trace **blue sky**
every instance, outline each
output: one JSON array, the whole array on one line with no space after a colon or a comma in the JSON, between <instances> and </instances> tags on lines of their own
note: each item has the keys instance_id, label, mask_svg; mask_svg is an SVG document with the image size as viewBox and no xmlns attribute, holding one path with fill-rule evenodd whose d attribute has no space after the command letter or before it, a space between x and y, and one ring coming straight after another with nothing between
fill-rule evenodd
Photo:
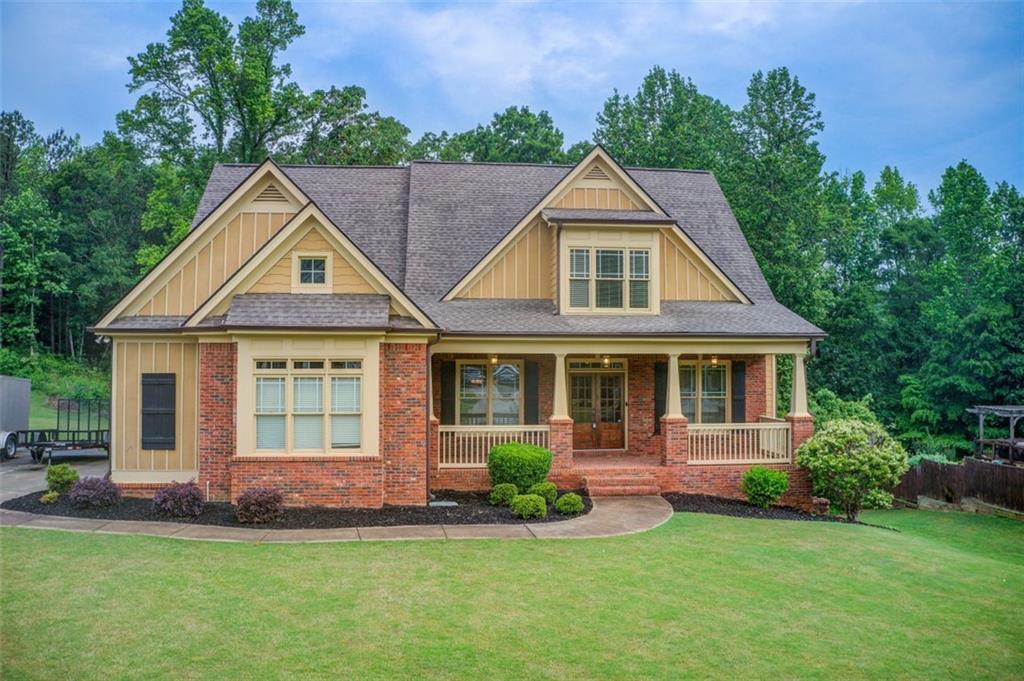
<instances>
[{"instance_id":1,"label":"blue sky","mask_svg":"<svg viewBox=\"0 0 1024 681\"><path fill-rule=\"evenodd\" d=\"M365 86L372 107L399 118L414 132L469 129L512 103L550 111L569 143L591 137L596 113L614 88L632 93L652 64L659 64L693 78L701 90L735 107L742 106L749 77L755 70L787 65L816 96L827 127L819 139L832 171L864 170L873 179L885 164L896 165L924 191L935 186L943 169L965 157L992 182L1004 179L1024 188L1024 3L775 3L655 4L651 3L353 4L295 2L307 32L285 55L304 89L350 84ZM45 133L62 126L90 143L114 125L114 115L134 102L127 90L127 57L162 38L178 2L17 3L2 2L1 93L3 109L20 109ZM254 2L211 2L236 23L254 8Z\"/></svg>"}]
</instances>

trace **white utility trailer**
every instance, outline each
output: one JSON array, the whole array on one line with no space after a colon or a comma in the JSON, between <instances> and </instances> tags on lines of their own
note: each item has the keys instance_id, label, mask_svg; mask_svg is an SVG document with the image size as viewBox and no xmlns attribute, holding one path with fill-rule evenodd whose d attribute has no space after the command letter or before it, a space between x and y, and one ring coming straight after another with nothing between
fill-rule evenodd
<instances>
[{"instance_id":1,"label":"white utility trailer","mask_svg":"<svg viewBox=\"0 0 1024 681\"><path fill-rule=\"evenodd\" d=\"M28 431L29 425L29 410L31 383L30 379L7 376L0 376L0 448L0 454L5 458L11 458L15 455L19 442L19 433Z\"/></svg>"}]
</instances>

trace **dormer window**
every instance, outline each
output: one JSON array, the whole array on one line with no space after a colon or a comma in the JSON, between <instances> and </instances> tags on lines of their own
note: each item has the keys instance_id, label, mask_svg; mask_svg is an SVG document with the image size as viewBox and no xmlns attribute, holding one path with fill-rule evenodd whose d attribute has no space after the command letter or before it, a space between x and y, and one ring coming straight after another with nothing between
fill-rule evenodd
<instances>
[{"instance_id":1,"label":"dormer window","mask_svg":"<svg viewBox=\"0 0 1024 681\"><path fill-rule=\"evenodd\" d=\"M291 288L293 293L329 293L332 289L333 254L328 252L303 252L293 253L292 268L292 284Z\"/></svg>"},{"instance_id":2,"label":"dormer window","mask_svg":"<svg viewBox=\"0 0 1024 681\"><path fill-rule=\"evenodd\" d=\"M612 311L616 310L643 311L650 309L650 249L590 248L570 248L569 253L569 307L577 311L589 310Z\"/></svg>"},{"instance_id":3,"label":"dormer window","mask_svg":"<svg viewBox=\"0 0 1024 681\"><path fill-rule=\"evenodd\" d=\"M300 267L299 270L300 284L326 284L326 258L320 257L299 258Z\"/></svg>"}]
</instances>

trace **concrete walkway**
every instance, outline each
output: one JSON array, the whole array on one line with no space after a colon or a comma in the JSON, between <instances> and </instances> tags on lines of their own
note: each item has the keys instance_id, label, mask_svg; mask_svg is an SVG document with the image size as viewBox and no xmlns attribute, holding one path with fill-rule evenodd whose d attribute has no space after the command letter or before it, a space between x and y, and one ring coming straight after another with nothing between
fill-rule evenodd
<instances>
[{"instance_id":1,"label":"concrete walkway","mask_svg":"<svg viewBox=\"0 0 1024 681\"><path fill-rule=\"evenodd\" d=\"M270 529L242 528L167 522L100 520L43 515L0 509L0 526L45 529L112 534L138 534L182 539L261 543L306 543L352 541L435 539L478 539L591 538L617 536L650 530L666 522L673 514L672 506L660 496L594 498L592 511L584 516L559 522L479 525L424 525L322 529Z\"/></svg>"}]
</instances>

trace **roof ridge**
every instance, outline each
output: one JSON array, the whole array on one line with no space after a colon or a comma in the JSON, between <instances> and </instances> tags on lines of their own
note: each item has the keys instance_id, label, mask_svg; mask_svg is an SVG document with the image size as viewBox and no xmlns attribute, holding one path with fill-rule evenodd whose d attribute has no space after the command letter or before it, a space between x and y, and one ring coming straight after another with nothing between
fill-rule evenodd
<instances>
[{"instance_id":1,"label":"roof ridge","mask_svg":"<svg viewBox=\"0 0 1024 681\"><path fill-rule=\"evenodd\" d=\"M483 166L560 168L573 168L579 164L565 163L545 163L494 161L454 161L427 159L415 159L404 165L385 165L363 164L344 165L340 164L320 164L280 163L275 165L282 168L366 169L395 170L406 170L413 164L449 165L470 166L476 165ZM713 171L705 169L689 168L679 168L644 166L630 166L622 165L623 169L630 171L636 170L645 171L670 172L713 175ZM215 166L237 168L255 168L262 164L251 163L219 162Z\"/></svg>"}]
</instances>

